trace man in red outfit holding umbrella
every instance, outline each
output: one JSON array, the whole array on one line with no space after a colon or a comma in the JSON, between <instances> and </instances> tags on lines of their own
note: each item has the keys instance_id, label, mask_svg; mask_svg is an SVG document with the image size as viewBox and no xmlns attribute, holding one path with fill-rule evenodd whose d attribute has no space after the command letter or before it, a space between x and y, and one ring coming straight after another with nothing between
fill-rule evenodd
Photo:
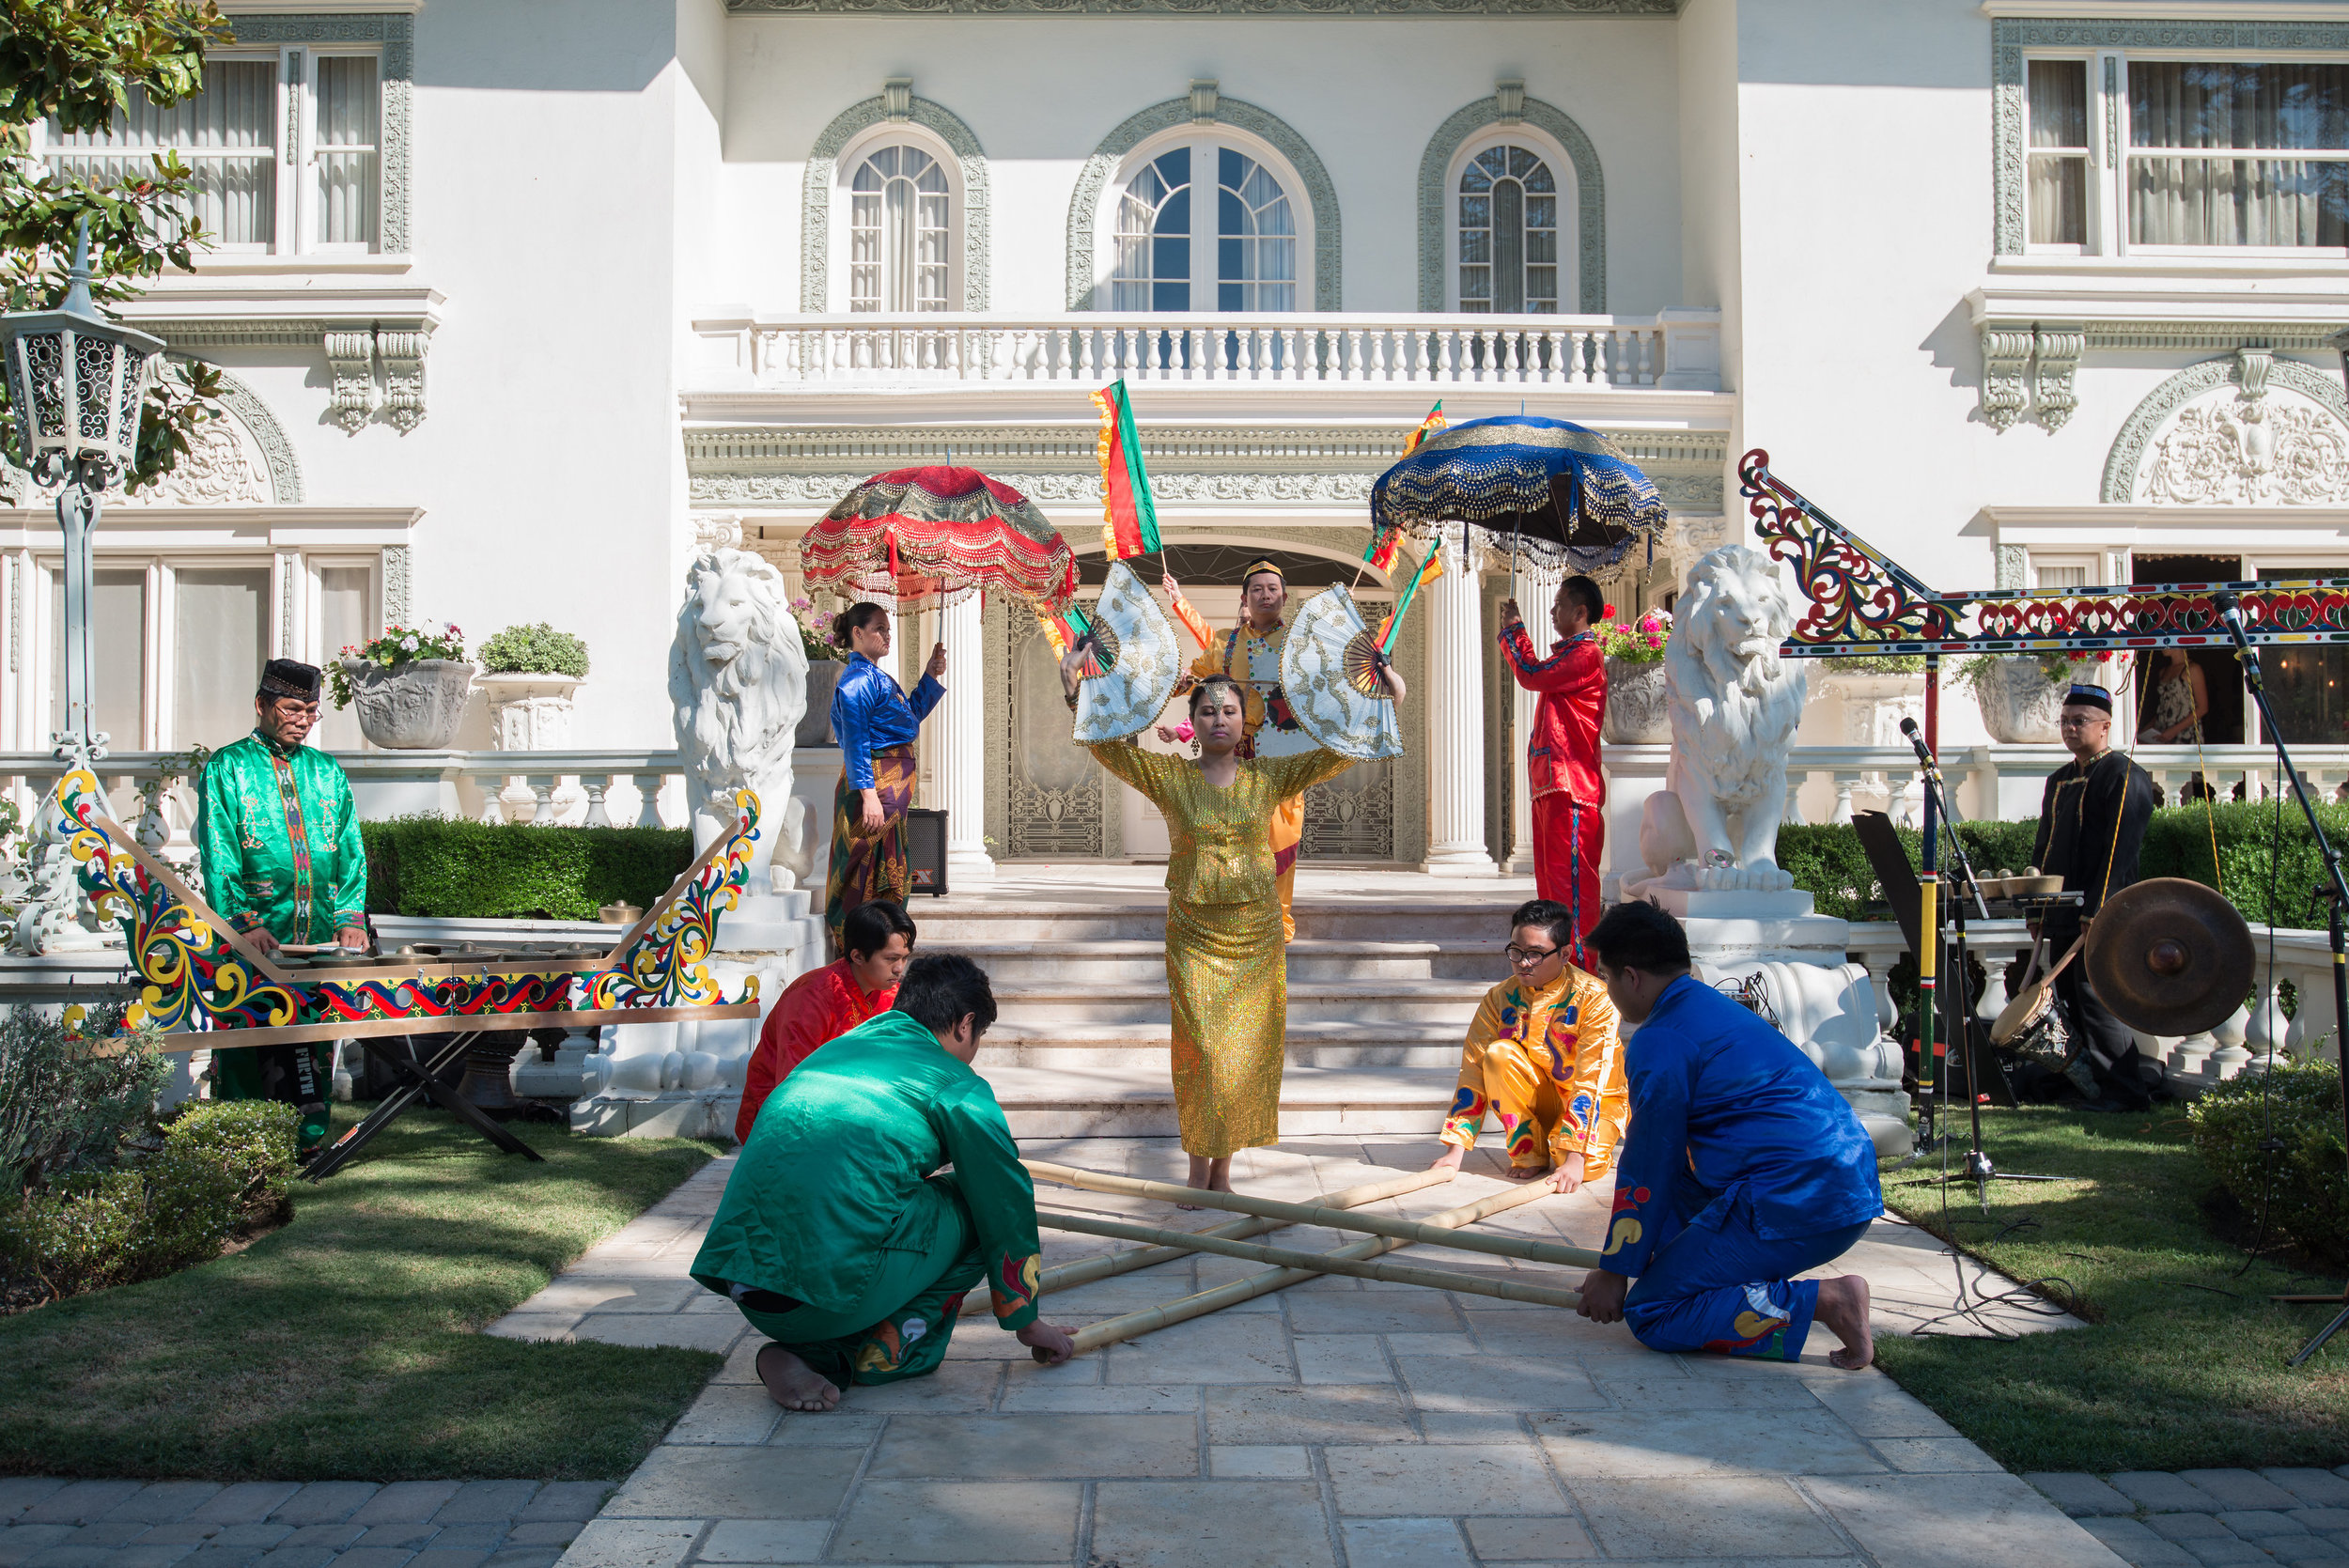
<instances>
[{"instance_id":1,"label":"man in red outfit holding umbrella","mask_svg":"<svg viewBox=\"0 0 2349 1568\"><path fill-rule=\"evenodd\" d=\"M1575 575L1562 582L1551 608L1551 622L1559 641L1547 659L1536 655L1514 598L1501 604L1499 642L1519 685L1540 694L1528 745L1535 879L1539 897L1564 905L1572 913L1574 964L1587 970L1580 943L1600 915L1600 869L1604 841L1604 797L1599 769L1599 736L1607 691L1606 667L1593 629L1604 613L1599 589L1588 576Z\"/></svg>"}]
</instances>

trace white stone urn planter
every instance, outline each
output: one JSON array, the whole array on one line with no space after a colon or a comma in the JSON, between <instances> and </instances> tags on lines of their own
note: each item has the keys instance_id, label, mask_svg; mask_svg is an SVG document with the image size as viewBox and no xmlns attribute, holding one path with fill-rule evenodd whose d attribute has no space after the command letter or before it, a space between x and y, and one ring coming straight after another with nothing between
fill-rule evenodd
<instances>
[{"instance_id":1,"label":"white stone urn planter","mask_svg":"<svg viewBox=\"0 0 2349 1568\"><path fill-rule=\"evenodd\" d=\"M795 745L803 748L836 746L838 742L831 728L830 710L836 687L846 667L845 661L837 660L811 660L808 664L805 687L806 707L795 732Z\"/></svg>"},{"instance_id":2,"label":"white stone urn planter","mask_svg":"<svg viewBox=\"0 0 2349 1568\"><path fill-rule=\"evenodd\" d=\"M362 734L369 742L388 750L440 750L448 747L459 730L474 673L469 660L418 660L401 662L388 669L366 660L348 660L342 665L351 686Z\"/></svg>"},{"instance_id":3,"label":"white stone urn planter","mask_svg":"<svg viewBox=\"0 0 2349 1568\"><path fill-rule=\"evenodd\" d=\"M575 693L581 678L562 675L504 672L481 674L474 678L489 705L494 748L503 751L566 751L570 749Z\"/></svg>"},{"instance_id":4,"label":"white stone urn planter","mask_svg":"<svg viewBox=\"0 0 2349 1568\"><path fill-rule=\"evenodd\" d=\"M2047 680L2038 660L2027 657L1992 657L1975 679L1975 691L1986 729L1994 741L2008 744L2052 744L2059 740L2059 719L2065 685Z\"/></svg>"},{"instance_id":5,"label":"white stone urn planter","mask_svg":"<svg viewBox=\"0 0 2349 1568\"><path fill-rule=\"evenodd\" d=\"M2117 706L2128 700L2125 684L2129 669L2126 660L2079 660L2065 678L2049 681L2037 659L2023 656L1993 657L1974 684L1984 723L1994 741L2010 744L2053 744L2060 740L2059 723L2063 696L2074 682L2100 685L2114 692Z\"/></svg>"},{"instance_id":6,"label":"white stone urn planter","mask_svg":"<svg viewBox=\"0 0 2349 1568\"><path fill-rule=\"evenodd\" d=\"M1666 744L1672 739L1667 699L1666 665L1663 661L1631 662L1609 657L1605 661L1609 691L1602 723L1602 739L1610 744L1629 745Z\"/></svg>"},{"instance_id":7,"label":"white stone urn planter","mask_svg":"<svg viewBox=\"0 0 2349 1568\"><path fill-rule=\"evenodd\" d=\"M1922 719L1923 675L1877 672L1844 674L1835 668L1839 660L1825 660L1817 691L1823 695L1840 696L1843 701L1843 743L1854 746L1904 746L1907 743L1898 725L1904 718Z\"/></svg>"}]
</instances>

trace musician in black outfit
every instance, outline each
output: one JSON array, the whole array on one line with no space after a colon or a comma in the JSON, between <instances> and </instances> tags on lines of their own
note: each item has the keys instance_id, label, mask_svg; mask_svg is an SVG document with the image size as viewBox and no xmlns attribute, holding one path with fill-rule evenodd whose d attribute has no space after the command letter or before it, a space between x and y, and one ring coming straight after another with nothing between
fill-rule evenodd
<instances>
[{"instance_id":1,"label":"musician in black outfit","mask_svg":"<svg viewBox=\"0 0 2349 1568\"><path fill-rule=\"evenodd\" d=\"M2032 861L2044 875L2062 875L2064 891L2084 893L2081 905L2053 907L2041 919L2041 935L2049 941L2048 964L2060 960L2108 897L2137 880L2139 849L2156 799L2153 778L2125 753L2109 748L2113 698L2103 686L2074 684L2061 708L2061 737L2075 758L2047 776ZM2079 1060L2086 1062L2108 1108L2131 1110L2146 1109L2161 1080L2161 1068L2139 1054L2132 1032L2098 999L2081 958L2077 957L2058 974L2054 988Z\"/></svg>"}]
</instances>

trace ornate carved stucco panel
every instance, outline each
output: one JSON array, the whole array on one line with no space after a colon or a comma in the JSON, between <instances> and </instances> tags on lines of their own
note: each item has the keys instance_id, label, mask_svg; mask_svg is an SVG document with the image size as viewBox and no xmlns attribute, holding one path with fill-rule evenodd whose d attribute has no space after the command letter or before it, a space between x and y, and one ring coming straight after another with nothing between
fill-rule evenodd
<instances>
[{"instance_id":1,"label":"ornate carved stucco panel","mask_svg":"<svg viewBox=\"0 0 2349 1568\"><path fill-rule=\"evenodd\" d=\"M2339 379L2258 348L2182 369L2154 390L2124 423L2108 458L2100 499L2108 503L2209 505L2349 505L2349 402Z\"/></svg>"}]
</instances>

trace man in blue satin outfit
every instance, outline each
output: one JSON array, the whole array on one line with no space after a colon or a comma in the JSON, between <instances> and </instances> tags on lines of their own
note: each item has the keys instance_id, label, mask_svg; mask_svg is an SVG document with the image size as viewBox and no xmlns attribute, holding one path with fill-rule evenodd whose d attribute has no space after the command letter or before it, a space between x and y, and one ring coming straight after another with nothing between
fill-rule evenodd
<instances>
[{"instance_id":1,"label":"man in blue satin outfit","mask_svg":"<svg viewBox=\"0 0 2349 1568\"><path fill-rule=\"evenodd\" d=\"M1579 1312L1599 1323L1625 1320L1648 1348L1797 1360L1814 1320L1843 1341L1828 1359L1847 1371L1864 1368L1873 1358L1867 1284L1858 1274L1820 1281L1793 1278L1834 1260L1859 1240L1882 1207L1874 1144L1851 1109L1817 1066L1770 1023L1693 977L1686 935L1677 920L1654 905L1637 901L1612 907L1586 939L1595 969L1630 1032L1626 1047L1631 1120L1619 1159L1604 1265L1585 1277Z\"/></svg>"}]
</instances>

